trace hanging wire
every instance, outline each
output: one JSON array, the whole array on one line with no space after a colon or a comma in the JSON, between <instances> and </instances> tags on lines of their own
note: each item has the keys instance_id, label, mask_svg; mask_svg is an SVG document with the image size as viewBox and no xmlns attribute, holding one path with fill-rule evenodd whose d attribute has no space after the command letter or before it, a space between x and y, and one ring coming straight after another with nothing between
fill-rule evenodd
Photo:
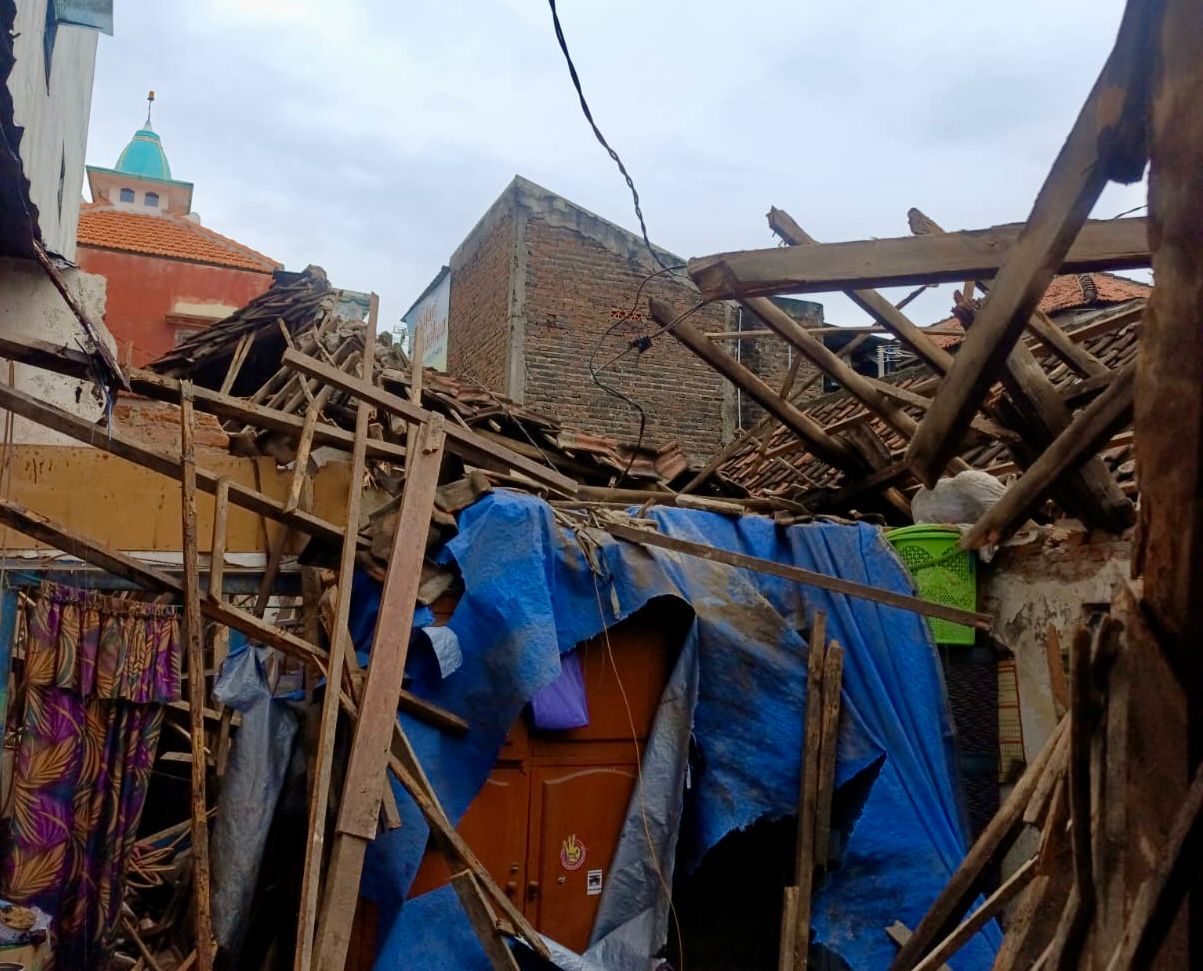
<instances>
[{"instance_id":1,"label":"hanging wire","mask_svg":"<svg viewBox=\"0 0 1203 971\"><path fill-rule=\"evenodd\" d=\"M584 115L598 141L618 167L631 193L635 211L640 227L643 240L649 252L657 264L666 272L673 272L651 243L641 207L639 195L633 180L616 150L611 146L595 121L582 89L581 81L569 51L557 10L555 0L548 0L553 20L553 24L557 40L564 57Z\"/></svg>"}]
</instances>

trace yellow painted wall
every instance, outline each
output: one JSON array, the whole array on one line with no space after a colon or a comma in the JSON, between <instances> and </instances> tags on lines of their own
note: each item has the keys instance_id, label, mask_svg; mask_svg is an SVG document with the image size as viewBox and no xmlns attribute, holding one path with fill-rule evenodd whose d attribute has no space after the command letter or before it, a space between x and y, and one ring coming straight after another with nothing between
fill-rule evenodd
<instances>
[{"instance_id":1,"label":"yellow painted wall","mask_svg":"<svg viewBox=\"0 0 1203 971\"><path fill-rule=\"evenodd\" d=\"M86 447L38 446L12 446L11 486L6 491L0 481L0 495L73 530L118 549L142 551L179 551L181 547L181 490L179 482L105 452ZM198 466L283 500L292 472L278 471L272 458L243 458L208 449L197 449ZM330 463L321 469L314 481L314 513L336 524L344 524L349 463ZM264 552L264 528L274 540L279 525L231 504L226 545L229 552ZM198 492L198 536L201 551L211 548L213 496ZM34 548L42 545L0 527L0 543L9 551Z\"/></svg>"}]
</instances>

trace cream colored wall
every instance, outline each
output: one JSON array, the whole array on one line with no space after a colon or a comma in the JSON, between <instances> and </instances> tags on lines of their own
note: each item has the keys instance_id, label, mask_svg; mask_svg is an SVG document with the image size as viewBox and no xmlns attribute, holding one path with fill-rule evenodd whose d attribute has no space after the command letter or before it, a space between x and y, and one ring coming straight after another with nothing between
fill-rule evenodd
<instances>
[{"instance_id":1,"label":"cream colored wall","mask_svg":"<svg viewBox=\"0 0 1203 971\"><path fill-rule=\"evenodd\" d=\"M13 97L15 121L25 129L19 151L31 186L30 195L39 212L39 225L47 248L74 260L77 226L84 174L85 152L90 116L98 35L94 30L68 26L58 29L51 65L50 83L48 88L44 65L44 27L48 0L17 0L14 49L15 63L7 84ZM61 209L59 205L59 182L65 164Z\"/></svg>"},{"instance_id":2,"label":"cream colored wall","mask_svg":"<svg viewBox=\"0 0 1203 971\"><path fill-rule=\"evenodd\" d=\"M120 550L173 552L181 549L181 490L179 482L107 453L87 447L16 446L12 454L12 486L7 495L0 484L0 496L48 517L72 530ZM291 477L290 471L278 471L273 460L242 458L208 449L197 450L198 466L282 500L286 495ZM349 466L345 461L326 464L314 477L314 513L333 523L344 523ZM239 507L231 506L228 519L227 550L232 553L265 552L265 535L274 539L280 526ZM198 539L201 552L211 549L213 496L205 492L198 493ZM0 545L10 556L17 550L37 548L41 545L9 530L0 528Z\"/></svg>"}]
</instances>

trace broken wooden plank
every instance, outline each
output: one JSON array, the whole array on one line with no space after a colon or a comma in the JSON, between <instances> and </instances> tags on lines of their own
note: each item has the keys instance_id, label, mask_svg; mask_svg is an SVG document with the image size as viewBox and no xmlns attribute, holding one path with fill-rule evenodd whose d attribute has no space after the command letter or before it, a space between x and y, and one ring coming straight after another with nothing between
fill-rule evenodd
<instances>
[{"instance_id":1,"label":"broken wooden plank","mask_svg":"<svg viewBox=\"0 0 1203 971\"><path fill-rule=\"evenodd\" d=\"M205 743L204 708L206 686L197 528L195 450L191 382L181 382L180 416L182 477L181 482L183 588L182 638L185 643L188 669L188 693L191 746L191 820L194 915L199 969L213 971L214 945L210 898L210 871L206 782L207 763Z\"/></svg>"},{"instance_id":2,"label":"broken wooden plank","mask_svg":"<svg viewBox=\"0 0 1203 971\"><path fill-rule=\"evenodd\" d=\"M519 971L519 966L508 946L502 939L495 919L484 898L483 892L471 870L464 869L452 876L451 883L494 971Z\"/></svg>"},{"instance_id":3,"label":"broken wooden plank","mask_svg":"<svg viewBox=\"0 0 1203 971\"><path fill-rule=\"evenodd\" d=\"M1087 377L1107 373L1109 369L1084 348L1075 343L1047 314L1038 308L1033 311L1026 325L1029 332L1040 340L1046 348L1080 374ZM912 208L908 213L908 219L912 220L912 231L914 231L914 220L916 216L920 217L927 233L946 234L945 230L917 209ZM993 278L967 282L961 299L967 303L972 295L972 287L976 285L986 295L993 284Z\"/></svg>"},{"instance_id":4,"label":"broken wooden plank","mask_svg":"<svg viewBox=\"0 0 1203 971\"><path fill-rule=\"evenodd\" d=\"M32 421L178 481L184 476L180 457L145 445L115 429L101 428L60 408L37 399L13 387L0 384L0 406ZM330 541L341 540L343 534L341 529L312 514L300 510L286 511L282 502L239 483L230 481L228 485L230 502L241 507L294 527L308 535ZM221 476L193 465L197 487L215 495Z\"/></svg>"},{"instance_id":5,"label":"broken wooden plank","mask_svg":"<svg viewBox=\"0 0 1203 971\"><path fill-rule=\"evenodd\" d=\"M910 938L902 947L890 967L890 971L912 971L916 963L938 940L947 935L960 920L979 891L983 875L999 857L1022 818L1025 809L1040 779L1051 766L1067 725L1064 718L1050 736L1040 753L1029 765L998 811L988 824L930 907Z\"/></svg>"},{"instance_id":6,"label":"broken wooden plank","mask_svg":"<svg viewBox=\"0 0 1203 971\"><path fill-rule=\"evenodd\" d=\"M848 291L923 284L960 282L969 277L982 280L1001 275L1001 268L1014 254L1026 224L1008 224L981 230L934 235L915 236L723 253L689 260L688 273L707 301L785 294ZM1062 272L1070 273L1147 267L1150 261L1146 220L1142 218L1088 221L1060 262Z\"/></svg>"},{"instance_id":7,"label":"broken wooden plank","mask_svg":"<svg viewBox=\"0 0 1203 971\"><path fill-rule=\"evenodd\" d=\"M800 789L794 865L794 884L797 894L791 971L805 971L808 965L813 877L816 860L814 855L818 801L818 786L825 683L824 677L827 650L826 633L826 613L816 610L808 637L807 681L802 750L800 754Z\"/></svg>"},{"instance_id":8,"label":"broken wooden plank","mask_svg":"<svg viewBox=\"0 0 1203 971\"><path fill-rule=\"evenodd\" d=\"M91 348L88 356L92 362L89 366L89 377L100 377L106 386L129 389L128 380L115 355L104 340L103 334L107 333L102 326L97 325L76 298L39 238L33 239L33 247L35 260L47 275L83 329Z\"/></svg>"},{"instance_id":9,"label":"broken wooden plank","mask_svg":"<svg viewBox=\"0 0 1203 971\"><path fill-rule=\"evenodd\" d=\"M321 876L323 869L327 817L345 654L353 648L348 627L357 544L356 539L360 518L367 438L371 412L370 404L362 399L357 406L354 446L348 487L347 518L338 571L338 587L327 668L327 682L323 700L318 744L313 754L314 780L310 794L309 827L298 921L297 943L294 971L309 971L315 961L315 939Z\"/></svg>"},{"instance_id":10,"label":"broken wooden plank","mask_svg":"<svg viewBox=\"0 0 1203 971\"><path fill-rule=\"evenodd\" d=\"M818 794L815 821L814 856L817 865L826 869L830 862L830 842L831 816L834 790L836 759L838 744L838 729L842 697L842 679L844 652L838 642L832 641L828 646L823 669L823 707L820 737L820 754L817 785Z\"/></svg>"},{"instance_id":11,"label":"broken wooden plank","mask_svg":"<svg viewBox=\"0 0 1203 971\"><path fill-rule=\"evenodd\" d=\"M345 775L333 853L325 880L325 896L318 926L315 962L318 971L339 971L345 964L367 842L375 837L397 709L431 518L443 453L444 437L442 416L436 415L419 425L415 446L410 452L405 485L374 634L373 648ZM360 843L360 848L342 846L349 843Z\"/></svg>"},{"instance_id":12,"label":"broken wooden plank","mask_svg":"<svg viewBox=\"0 0 1203 971\"><path fill-rule=\"evenodd\" d=\"M485 867L448 818L429 780L426 776L403 729L396 723L393 734L393 748L389 763L390 769L414 802L430 827L432 836L447 859L471 870L490 897L496 910L503 914L511 923L516 931L540 957L550 960L550 952L542 937L520 910L492 878Z\"/></svg>"},{"instance_id":13,"label":"broken wooden plank","mask_svg":"<svg viewBox=\"0 0 1203 971\"><path fill-rule=\"evenodd\" d=\"M1152 966L1159 947L1193 883L1197 882L1198 862L1203 851L1203 765L1196 770L1184 800L1173 817L1172 826L1153 873L1141 886L1132 904L1121 941L1107 966L1107 971L1136 971Z\"/></svg>"},{"instance_id":14,"label":"broken wooden plank","mask_svg":"<svg viewBox=\"0 0 1203 971\"><path fill-rule=\"evenodd\" d=\"M859 468L860 461L847 444L830 436L819 423L783 399L759 377L738 363L734 358L704 338L698 330L686 321L680 321L668 332L687 348L721 375L737 385L799 438L811 452L825 461L840 468ZM670 306L653 298L649 303L651 315L661 326L666 326L679 317Z\"/></svg>"},{"instance_id":15,"label":"broken wooden plank","mask_svg":"<svg viewBox=\"0 0 1203 971\"><path fill-rule=\"evenodd\" d=\"M223 594L229 503L229 480L223 477L218 481L215 499L210 551L210 565L208 595L209 599L222 600ZM223 705L219 718L219 734L215 757L215 773L219 779L223 778L227 767L230 731L233 719L233 710L228 706ZM211 630L211 645L214 670L219 672L228 652L229 628L215 623Z\"/></svg>"},{"instance_id":16,"label":"broken wooden plank","mask_svg":"<svg viewBox=\"0 0 1203 971\"><path fill-rule=\"evenodd\" d=\"M500 463L558 492L571 496L575 490L576 483L552 468L521 456L511 449L490 440L469 429L449 423L445 426L448 449L468 461L489 466ZM432 413L363 380L354 378L320 361L290 349L284 356L284 363L304 374L311 375L383 410L412 422L420 423L429 420Z\"/></svg>"},{"instance_id":17,"label":"broken wooden plank","mask_svg":"<svg viewBox=\"0 0 1203 971\"><path fill-rule=\"evenodd\" d=\"M900 921L896 921L885 929L887 935L897 944L901 947L909 940L912 935L911 930L904 924ZM942 965L938 971L952 971L947 965Z\"/></svg>"},{"instance_id":18,"label":"broken wooden plank","mask_svg":"<svg viewBox=\"0 0 1203 971\"><path fill-rule=\"evenodd\" d=\"M1145 4L1129 3L1126 9L1115 46L1041 189L1023 231L998 270L995 283L957 355L955 364L936 395L936 406L928 412L908 450L907 459L928 487L933 486L949 455L954 454L969 421L1000 374L1028 319L1057 271L1079 272L1072 249L1087 240L1086 218L1112 173L1117 150L1130 148L1119 135L1135 121L1128 113L1144 110L1133 102L1133 89L1144 87L1141 72L1148 72L1147 34L1161 13ZM1105 221L1108 234L1123 233L1125 220Z\"/></svg>"},{"instance_id":19,"label":"broken wooden plank","mask_svg":"<svg viewBox=\"0 0 1203 971\"><path fill-rule=\"evenodd\" d=\"M603 527L616 538L647 546L656 547L736 567L777 576L803 584L909 611L926 616L936 617L986 630L990 629L992 617L987 614L963 610L843 579L829 576L801 568L672 537L651 530L610 522Z\"/></svg>"},{"instance_id":20,"label":"broken wooden plank","mask_svg":"<svg viewBox=\"0 0 1203 971\"><path fill-rule=\"evenodd\" d=\"M783 888L782 901L782 911L779 936L778 971L793 971L794 937L796 930L798 899L799 888L795 886L787 886Z\"/></svg>"},{"instance_id":21,"label":"broken wooden plank","mask_svg":"<svg viewBox=\"0 0 1203 971\"><path fill-rule=\"evenodd\" d=\"M952 355L935 343L926 332L918 327L886 298L872 288L851 288L845 290L846 295L901 341L939 374L945 374L951 368L953 361ZM768 214L769 227L791 247L816 247L820 245L798 225L787 212L773 207Z\"/></svg>"},{"instance_id":22,"label":"broken wooden plank","mask_svg":"<svg viewBox=\"0 0 1203 971\"><path fill-rule=\"evenodd\" d=\"M1135 366L1131 365L1117 375L1105 392L1079 413L1069 425L989 510L965 533L960 542L963 549L976 549L988 543L996 543L1025 518L1060 478L1095 454L1121 429L1132 421Z\"/></svg>"},{"instance_id":23,"label":"broken wooden plank","mask_svg":"<svg viewBox=\"0 0 1203 971\"><path fill-rule=\"evenodd\" d=\"M1079 626L1071 644L1070 714L1068 771L1067 775L1074 874L1075 883L1081 899L1094 904L1094 888L1092 849L1091 776L1091 742L1095 727L1091 656L1091 632L1084 626Z\"/></svg>"},{"instance_id":24,"label":"broken wooden plank","mask_svg":"<svg viewBox=\"0 0 1203 971\"><path fill-rule=\"evenodd\" d=\"M219 390L221 394L229 394L239 374L254 340L254 332L248 331L240 337Z\"/></svg>"},{"instance_id":25,"label":"broken wooden plank","mask_svg":"<svg viewBox=\"0 0 1203 971\"><path fill-rule=\"evenodd\" d=\"M881 392L870 379L856 371L844 360L811 335L787 313L766 298L750 298L741 302L796 350L843 387L846 392L859 401L888 425L909 440L917 427L917 422L892 400ZM969 467L961 460L952 459L952 464L960 471Z\"/></svg>"},{"instance_id":26,"label":"broken wooden plank","mask_svg":"<svg viewBox=\"0 0 1203 971\"><path fill-rule=\"evenodd\" d=\"M962 923L915 965L913 971L938 971L952 955L959 950L990 921L995 918L1012 899L1029 884L1036 874L1037 857L1032 857L1020 866Z\"/></svg>"},{"instance_id":27,"label":"broken wooden plank","mask_svg":"<svg viewBox=\"0 0 1203 971\"><path fill-rule=\"evenodd\" d=\"M302 489L309 476L308 463L321 407L321 403L314 401L306 411L304 422L297 444L293 472L283 509L283 513L291 513L299 507Z\"/></svg>"}]
</instances>

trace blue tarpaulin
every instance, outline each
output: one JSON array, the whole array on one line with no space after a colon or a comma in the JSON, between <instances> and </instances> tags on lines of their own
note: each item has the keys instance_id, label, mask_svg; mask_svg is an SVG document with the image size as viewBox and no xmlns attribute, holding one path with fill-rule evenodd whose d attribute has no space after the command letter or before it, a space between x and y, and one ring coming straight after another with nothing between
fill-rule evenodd
<instances>
[{"instance_id":1,"label":"blue tarpaulin","mask_svg":"<svg viewBox=\"0 0 1203 971\"><path fill-rule=\"evenodd\" d=\"M814 938L859 971L886 969L895 951L883 929L898 919L913 927L955 869L967 847L953 772L952 729L939 661L925 621L916 614L675 553L621 543L595 530L590 558L541 500L497 491L460 513L459 532L440 553L462 572L465 591L450 621L463 653L463 665L447 678L418 650L409 669L412 691L468 719L473 730L457 739L402 714L402 722L449 816L457 821L485 782L510 727L531 695L560 675L561 655L658 597L675 596L696 614L649 738L640 797L660 866L670 877L674 858L691 871L719 840L758 821L796 813L806 692L806 632L817 609L827 613L827 636L844 647L843 711L837 755L837 787L861 772L872 780L846 844L840 866L815 895ZM434 969L489 968L453 893L446 887L402 905L425 847L428 829L408 797L398 789L403 826L373 841L362 891L379 903L382 926L378 971L417 966ZM877 528L819 522L782 528L764 517L733 517L664 507L648 513L662 533L904 593L914 593L910 577ZM593 939L583 959L556 958L563 968L644 969L667 933L666 909L647 847L649 829L628 819L607 882ZM357 643L365 649L374 627L379 588L361 579L354 606ZM952 961L957 971L989 967L1000 935L992 924ZM691 736L700 755L685 792L686 757ZM679 832L682 800L689 800L694 826Z\"/></svg>"}]
</instances>

